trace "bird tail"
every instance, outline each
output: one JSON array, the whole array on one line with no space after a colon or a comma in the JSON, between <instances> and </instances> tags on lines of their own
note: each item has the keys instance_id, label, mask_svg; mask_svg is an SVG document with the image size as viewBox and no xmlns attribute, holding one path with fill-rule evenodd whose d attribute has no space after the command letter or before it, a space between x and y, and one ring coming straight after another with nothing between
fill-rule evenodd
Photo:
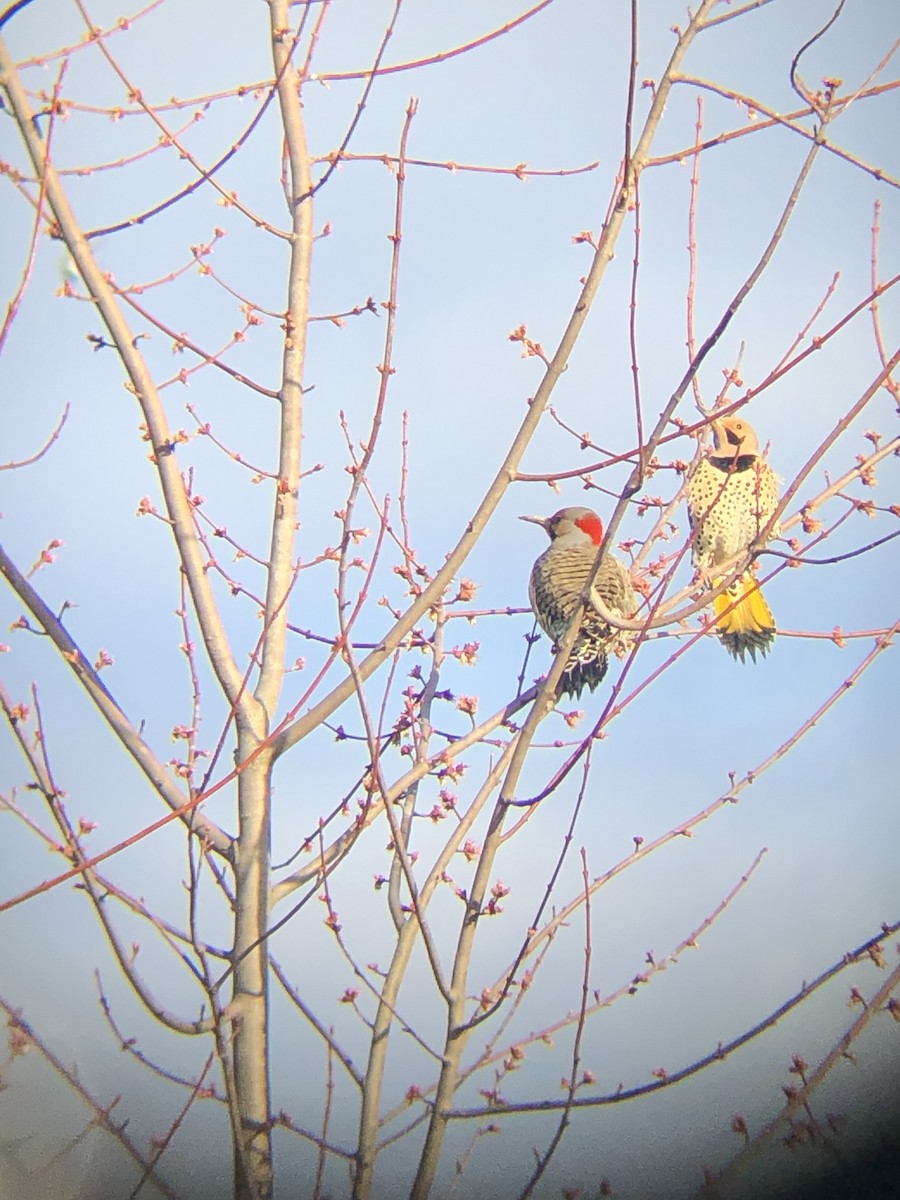
<instances>
[{"instance_id":1,"label":"bird tail","mask_svg":"<svg viewBox=\"0 0 900 1200\"><path fill-rule=\"evenodd\" d=\"M776 631L774 617L752 572L748 571L743 574L725 591L713 599L713 607L716 619L716 630L724 646L734 658L744 662L746 652L755 663L757 651L764 656L772 646Z\"/></svg>"},{"instance_id":2,"label":"bird tail","mask_svg":"<svg viewBox=\"0 0 900 1200\"><path fill-rule=\"evenodd\" d=\"M578 653L579 648L577 643L562 674L558 687L558 695L578 699L586 686L592 693L605 677L608 665L608 655L602 647L592 647L590 651Z\"/></svg>"}]
</instances>

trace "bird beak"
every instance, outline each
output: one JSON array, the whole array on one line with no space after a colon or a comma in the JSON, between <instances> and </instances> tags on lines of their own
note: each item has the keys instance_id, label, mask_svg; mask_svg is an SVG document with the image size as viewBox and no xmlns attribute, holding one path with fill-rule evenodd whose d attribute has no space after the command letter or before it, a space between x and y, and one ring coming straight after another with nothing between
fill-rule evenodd
<instances>
[{"instance_id":1,"label":"bird beak","mask_svg":"<svg viewBox=\"0 0 900 1200\"><path fill-rule=\"evenodd\" d=\"M532 515L523 515L518 518L524 521L540 525L546 532L549 518Z\"/></svg>"}]
</instances>

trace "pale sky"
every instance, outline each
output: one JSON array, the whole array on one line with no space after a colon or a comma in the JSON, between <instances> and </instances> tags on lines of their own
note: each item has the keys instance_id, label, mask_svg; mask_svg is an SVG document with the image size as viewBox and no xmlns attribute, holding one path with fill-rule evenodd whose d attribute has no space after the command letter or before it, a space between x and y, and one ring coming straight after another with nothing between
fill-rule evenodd
<instances>
[{"instance_id":1,"label":"pale sky","mask_svg":"<svg viewBox=\"0 0 900 1200\"><path fill-rule=\"evenodd\" d=\"M543 369L507 338L520 325L551 354L571 313L592 253L575 235L600 232L621 155L628 62L627 6L558 0L516 29L469 54L376 81L349 149L359 155L395 155L409 96L420 102L408 139L408 166L393 375L371 489L399 506L401 415L409 412L408 510L411 546L433 573L463 532L516 432ZM899 913L896 649L887 650L789 752L708 821L627 869L593 896L590 988L608 996L670 953L707 919L766 847L753 879L678 964L587 1020L580 1059L599 1096L679 1070L752 1026ZM71 405L60 439L35 466L0 474L0 541L24 571L58 538L57 560L33 577L83 647L115 659L103 678L164 761L181 754L169 731L191 718L175 555L164 523L134 515L143 496L160 497L117 358L85 340L103 329L88 303L58 297L68 263L60 243L41 239L30 285L0 361L6 407L0 463L32 456ZM766 661L740 666L709 636L666 670L605 729L552 906L563 907L581 889L581 847L593 878L690 818L771 757L854 672L897 618L898 540L832 565L783 570L765 588L782 635ZM853 1020L850 987L870 997L886 974L871 964L855 966L729 1060L654 1096L580 1112L536 1195L611 1181L618 1198L687 1197L741 1148L729 1124L739 1110L754 1134L782 1108L792 1054L818 1064ZM756 388L787 352L840 276L810 335L822 336L871 291L873 205L881 202L880 281L900 270L899 191L858 162L897 179L897 90L854 103L827 135L857 163L822 151L774 259L698 376L707 407L738 360L744 388ZM368 435L383 345L396 179L381 161L349 161L318 194L311 311L329 316L375 300L377 312L310 326L304 467L325 466L304 481L297 555L307 562L336 542L349 480L341 411L356 445ZM117 1114L142 1148L170 1125L186 1096L154 1082L119 1050L100 1013L93 970L99 967L120 1028L165 1068L196 1076L212 1047L163 1034L126 990L85 899L68 884L0 915L0 991L105 1102L122 1092ZM89 845L100 852L163 814L46 640L10 628L23 606L7 588L0 592L0 678L16 701L37 681L53 769L73 817L98 823ZM696 212L695 340L710 333L763 251L810 146L798 132L776 128L735 138L702 154ZM733 97L745 93L778 114L802 108L787 78L795 52L831 17L833 3L776 1L700 36L682 69L733 94L675 86L654 146L659 156L691 147L702 93L704 138L762 123ZM584 331L551 402L568 435L547 413L521 465L530 474L570 471L606 456L579 446L578 434L617 454L635 446L629 318L634 238L628 223ZM233 91L271 77L265 5L167 1L108 45L151 102ZM179 269L222 228L209 265L235 291L274 313L284 307L285 247L203 188L173 210L96 242L99 260L121 285L148 283ZM691 160L644 173L636 328L644 425L651 428L685 370ZM881 370L871 316L866 310L746 409L785 487ZM607 519L627 471L596 471L589 494L577 479L512 486L460 575L479 583L474 609L527 609L527 577L545 536L516 517L585 502ZM577 768L502 851L495 872L509 889L502 918L483 923L468 984L475 996L513 959L561 852L582 777ZM323 728L281 760L275 780L275 862L284 861L353 787L367 754ZM273 938L273 953L360 1067L368 1031L339 996L356 982L313 900ZM185 403L249 463L275 469L276 403L207 366L164 391L172 428L196 428ZM815 1113L847 1112L847 1152L888 1128L883 1093L900 1064L895 1023L881 1013L816 1098ZM513 698L532 619L526 612L449 623L448 644L480 643L475 667L447 658L440 687L478 698L480 719ZM177 451L210 517L255 554L265 555L272 495L207 441L195 438ZM839 77L842 94L864 85L898 36L893 3L855 0L799 64L809 87ZM76 214L86 230L131 219L195 177L170 148L124 168L68 178ZM387 966L394 930L374 876L390 869L387 826L376 823L330 883L355 960ZM31 1135L26 1154L49 1157L87 1118L33 1058L0 1067L0 1140ZM405 0L384 63L426 58L480 36L525 11L515 0ZM273 1109L321 1129L325 1054L273 985ZM244 324L238 299L191 270L136 298L173 330L214 353ZM518 1196L557 1118L500 1116L501 1135L481 1138L453 1196ZM501 1049L578 1009L584 963L584 912L560 931ZM159 134L146 117L71 112L53 128L56 167L97 166L154 146ZM174 921L184 922L184 838L170 826L107 864L110 875ZM163 1175L188 1196L229 1181L224 1114L207 1101L194 1109L162 1163ZM387 0L333 0L314 61L321 77L366 69L395 5ZM274 108L218 178L256 213L283 228L279 129ZM873 490L854 481L843 491L881 510L852 514L810 557L843 556L897 530L897 459L885 459ZM622 668L614 659L604 685L577 705L586 715L575 731L551 714L525 767L519 796L537 793L599 716ZM84 26L74 5L36 0L1 33L17 61L82 41ZM874 449L864 431L896 437L896 404L882 389L801 486L802 504ZM507 1102L556 1097L571 1066L572 1027L533 1047L500 1087ZM312 154L334 151L358 105L361 80L324 79L303 91ZM2 813L2 900L64 869L14 816ZM200 993L145 926L123 919L124 941L139 940L142 969L166 1004L194 1016ZM230 96L212 103L184 137L200 162L214 162L247 127L258 101ZM685 10L664 0L640 2L639 82L659 78ZM72 55L63 94L98 108L127 104L123 88L94 48ZM335 636L334 564L303 572L290 618L300 629ZM33 211L6 177L0 279L8 302L26 260ZM281 331L269 316L224 361L271 389L279 385ZM435 1047L445 1020L421 954L401 995L402 1017ZM435 1063L395 1028L384 1108L435 1079ZM738 1194L761 1195L824 1166L823 1154L775 1150ZM307 1143L277 1135L278 1197L311 1195L315 1156ZM131 323L158 382L199 362L133 313ZM95 1134L65 1177L97 1196L122 1163ZM4 731L0 789L47 825L15 743ZM326 661L323 644L294 636L281 717ZM259 633L256 605L221 588L221 605L242 666ZM386 1151L375 1187L380 1200L407 1194L413 1141ZM339 1072L331 1140L355 1146L358 1098ZM463 907L445 888L432 913L436 942L449 964ZM451 1195L455 1166L482 1122L454 1127L433 1195ZM670 636L644 644L622 691L626 696L670 657ZM472 801L497 745L467 752L459 805ZM214 746L225 710L206 671L201 746ZM885 352L897 350L900 312L894 288L879 302ZM216 541L223 567L260 593L263 572ZM371 594L407 603L387 551ZM26 171L14 123L2 113L0 158ZM357 639L379 640L390 614L373 602L356 627ZM494 1079L492 1066L460 1089L459 1107L477 1106ZM546 177L445 169L448 163L553 172L596 169ZM645 537L654 517L630 511L616 540ZM205 811L232 830L234 796L226 788ZM469 720L449 702L439 707L439 729L462 734ZM390 692L389 724L416 662L407 657ZM548 668L546 638L531 649L526 686ZM57 62L24 73L30 90L53 87ZM644 490L670 500L679 480L666 468ZM422 863L448 831L421 821ZM351 700L331 720L359 735L359 707ZM89 15L108 28L125 10L96 0ZM208 937L223 944L228 928L210 897ZM828 528L849 506L836 497L816 513ZM325 1190L348 1195L346 1172L330 1167ZM416 808L428 813L442 785L427 779ZM694 452L687 438L660 451L664 463ZM689 533L682 503L669 545L681 546ZM474 868L458 855L450 874L465 888ZM388 678L383 670L368 685L376 711ZM180 129L202 104L161 116ZM373 506L361 500L357 525L377 528ZM650 104L647 88L634 103L638 130ZM846 645L808 635L840 626ZM685 559L671 594L691 580ZM897 78L893 61L871 83ZM689 393L679 415L698 419ZM470 1042L472 1062L491 1033Z\"/></svg>"}]
</instances>

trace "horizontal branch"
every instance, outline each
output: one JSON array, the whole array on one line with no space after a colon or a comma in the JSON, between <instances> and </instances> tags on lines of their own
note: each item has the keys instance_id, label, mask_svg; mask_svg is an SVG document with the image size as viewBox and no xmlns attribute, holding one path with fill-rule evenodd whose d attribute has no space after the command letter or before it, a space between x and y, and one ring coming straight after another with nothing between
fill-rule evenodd
<instances>
[{"instance_id":1,"label":"horizontal branch","mask_svg":"<svg viewBox=\"0 0 900 1200\"><path fill-rule=\"evenodd\" d=\"M542 1099L450 1110L445 1114L449 1120L494 1119L517 1113L559 1111L571 1103L572 1107L587 1109L613 1105L668 1088L722 1060L775 1024L848 966L868 958L871 951L876 949L886 937L891 936L900 930L900 921L889 925L885 924L879 933L843 957L752 1027L727 1043L721 1043L713 1050L690 1065L650 1082L598 1096L577 1098L570 1102L565 1098L554 1100ZM887 982L896 988L897 980L893 976Z\"/></svg>"}]
</instances>

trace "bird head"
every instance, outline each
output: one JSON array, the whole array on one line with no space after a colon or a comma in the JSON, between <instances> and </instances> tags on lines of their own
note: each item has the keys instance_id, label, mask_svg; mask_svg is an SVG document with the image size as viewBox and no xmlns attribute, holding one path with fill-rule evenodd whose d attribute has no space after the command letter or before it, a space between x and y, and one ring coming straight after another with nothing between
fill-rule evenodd
<instances>
[{"instance_id":1,"label":"bird head","mask_svg":"<svg viewBox=\"0 0 900 1200\"><path fill-rule=\"evenodd\" d=\"M733 415L713 420L712 425L716 453L722 456L736 457L749 455L759 456L759 445L755 431L743 418Z\"/></svg>"},{"instance_id":2,"label":"bird head","mask_svg":"<svg viewBox=\"0 0 900 1200\"><path fill-rule=\"evenodd\" d=\"M575 506L565 508L548 517L525 515L519 519L540 525L545 531L553 543L562 539L576 543L588 541L598 547L603 539L604 527L598 515L586 507Z\"/></svg>"}]
</instances>

